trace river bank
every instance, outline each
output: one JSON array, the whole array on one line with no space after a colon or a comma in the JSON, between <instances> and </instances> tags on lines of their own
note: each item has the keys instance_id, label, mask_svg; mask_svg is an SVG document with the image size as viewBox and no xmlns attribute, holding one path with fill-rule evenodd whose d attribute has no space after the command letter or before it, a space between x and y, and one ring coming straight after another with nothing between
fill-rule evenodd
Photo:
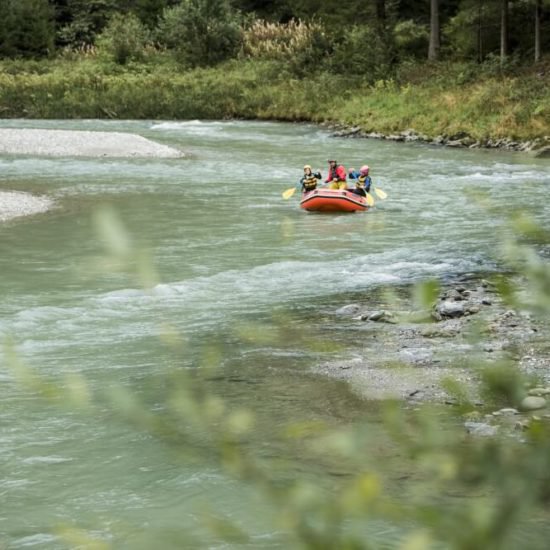
<instances>
[{"instance_id":1,"label":"river bank","mask_svg":"<svg viewBox=\"0 0 550 550\"><path fill-rule=\"evenodd\" d=\"M527 140L516 140L508 137L502 138L487 138L477 139L465 132L460 132L454 135L442 134L432 137L422 134L410 129L388 134L365 131L361 127L335 124L327 124L334 138L356 138L385 140L397 142L418 143L435 146L442 146L454 148L481 149L488 149L527 153L536 158L550 158L550 136L546 136Z\"/></svg>"}]
</instances>

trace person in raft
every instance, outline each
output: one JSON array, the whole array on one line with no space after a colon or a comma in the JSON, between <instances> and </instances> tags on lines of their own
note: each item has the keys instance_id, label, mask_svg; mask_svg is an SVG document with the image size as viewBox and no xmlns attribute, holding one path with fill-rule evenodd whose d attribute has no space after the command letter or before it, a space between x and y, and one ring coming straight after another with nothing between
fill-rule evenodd
<instances>
[{"instance_id":1,"label":"person in raft","mask_svg":"<svg viewBox=\"0 0 550 550\"><path fill-rule=\"evenodd\" d=\"M313 172L311 165L304 165L304 175L300 180L302 192L306 193L315 189L316 189L318 180L322 177L320 171Z\"/></svg>"},{"instance_id":2,"label":"person in raft","mask_svg":"<svg viewBox=\"0 0 550 550\"><path fill-rule=\"evenodd\" d=\"M346 171L343 165L338 165L336 160L328 160L329 166L329 171L327 179L326 178L325 183L329 183L329 189L347 189L346 180Z\"/></svg>"},{"instance_id":3,"label":"person in raft","mask_svg":"<svg viewBox=\"0 0 550 550\"><path fill-rule=\"evenodd\" d=\"M370 190L370 187L372 182L369 173L369 165L363 165L358 172L354 168L350 168L349 173L349 178L355 180L355 188L350 190L351 192L365 197Z\"/></svg>"}]
</instances>

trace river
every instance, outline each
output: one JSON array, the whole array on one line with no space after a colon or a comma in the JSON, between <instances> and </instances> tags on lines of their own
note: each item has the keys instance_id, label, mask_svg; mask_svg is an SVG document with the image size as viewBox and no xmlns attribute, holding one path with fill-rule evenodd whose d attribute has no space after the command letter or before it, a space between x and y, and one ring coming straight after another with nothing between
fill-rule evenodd
<instances>
[{"instance_id":1,"label":"river","mask_svg":"<svg viewBox=\"0 0 550 550\"><path fill-rule=\"evenodd\" d=\"M373 140L336 139L314 125L230 121L1 121L0 126L133 132L186 151L186 159L98 159L10 156L0 157L0 189L43 193L57 201L55 210L0 226L0 338L13 340L18 357L35 372L62 385L73 376L81 377L101 404L88 413L49 403L14 380L5 353L1 355L0 458L0 548L64 548L55 531L61 526L79 528L117 548L185 547L176 536L199 537L205 547L226 547L204 525L204 511L230 518L251 535L249 547L283 547L280 529L269 522L270 508L251 488L222 471L214 455L198 450L199 459L181 455L171 444L112 413L105 396L108 389L126 388L153 410L162 409L173 372L199 370L212 362L218 366L208 382L211 391L226 400L229 408L246 407L258 416L252 439L259 453L287 463L286 475L332 483L335 465L313 462L305 450L283 444L276 433L290 422L323 422L343 429L377 407L356 397L345 384L311 375L309 367L346 349L330 349L340 341L321 312L331 312L376 286L499 269L498 247L510 229L505 218L515 209L529 206L538 221L550 220L548 164L521 154L441 148ZM389 195L370 212L347 215L320 215L299 210L297 194L286 202L280 195L300 178L305 162L326 172L326 160L335 157L349 168L369 163L374 183ZM107 256L94 224L98 212L115 212L131 241L131 250L142 252L154 267L150 288L144 288L132 267L141 264L132 258L124 265ZM374 524L370 533L391 541L399 532ZM308 335L328 344L326 349L307 345ZM392 469L389 448L378 452ZM173 333L178 349L162 344Z\"/></svg>"}]
</instances>

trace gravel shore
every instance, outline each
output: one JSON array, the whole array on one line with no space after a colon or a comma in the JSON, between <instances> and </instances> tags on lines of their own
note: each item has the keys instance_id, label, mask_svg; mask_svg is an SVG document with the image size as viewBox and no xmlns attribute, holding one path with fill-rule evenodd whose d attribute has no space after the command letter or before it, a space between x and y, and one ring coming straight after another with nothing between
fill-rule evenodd
<instances>
[{"instance_id":1,"label":"gravel shore","mask_svg":"<svg viewBox=\"0 0 550 550\"><path fill-rule=\"evenodd\" d=\"M32 195L28 193L18 192L8 192L0 191L0 222L4 222L18 217L31 215L44 212L50 209L54 204L52 200L46 197Z\"/></svg>"},{"instance_id":2,"label":"gravel shore","mask_svg":"<svg viewBox=\"0 0 550 550\"><path fill-rule=\"evenodd\" d=\"M414 309L411 290L404 290L394 298L394 303L383 303L383 290L370 292L362 302L345 305L333 313L345 334L354 334L362 346L352 348L352 358L325 362L316 366L314 372L347 381L355 392L369 400L399 399L412 404L424 401L443 403L454 402L456 396L447 388L457 386L473 403L479 400L480 376L483 369L512 360L523 375L537 379L541 385L550 387L548 329L542 320L527 313L510 310L489 282L473 278L444 285L438 302L431 314L431 321L415 321L411 313ZM525 285L518 280L516 286Z\"/></svg>"},{"instance_id":3,"label":"gravel shore","mask_svg":"<svg viewBox=\"0 0 550 550\"><path fill-rule=\"evenodd\" d=\"M152 158L179 158L184 156L183 152L174 148L154 142L136 134L116 132L54 130L38 129L0 129L0 154L60 156L108 157L119 158L123 157Z\"/></svg>"}]
</instances>

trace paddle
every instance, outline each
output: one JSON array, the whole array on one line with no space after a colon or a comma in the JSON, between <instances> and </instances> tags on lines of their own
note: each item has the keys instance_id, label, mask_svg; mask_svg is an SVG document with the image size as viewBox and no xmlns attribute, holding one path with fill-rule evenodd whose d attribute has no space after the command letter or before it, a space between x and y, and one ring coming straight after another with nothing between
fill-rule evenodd
<instances>
[{"instance_id":1,"label":"paddle","mask_svg":"<svg viewBox=\"0 0 550 550\"><path fill-rule=\"evenodd\" d=\"M297 186L294 187L286 190L282 193L283 200L284 199L286 200L293 196L297 189Z\"/></svg>"},{"instance_id":2,"label":"paddle","mask_svg":"<svg viewBox=\"0 0 550 550\"><path fill-rule=\"evenodd\" d=\"M387 198L387 193L371 184L371 185L373 188L375 193L380 199L384 199Z\"/></svg>"}]
</instances>

